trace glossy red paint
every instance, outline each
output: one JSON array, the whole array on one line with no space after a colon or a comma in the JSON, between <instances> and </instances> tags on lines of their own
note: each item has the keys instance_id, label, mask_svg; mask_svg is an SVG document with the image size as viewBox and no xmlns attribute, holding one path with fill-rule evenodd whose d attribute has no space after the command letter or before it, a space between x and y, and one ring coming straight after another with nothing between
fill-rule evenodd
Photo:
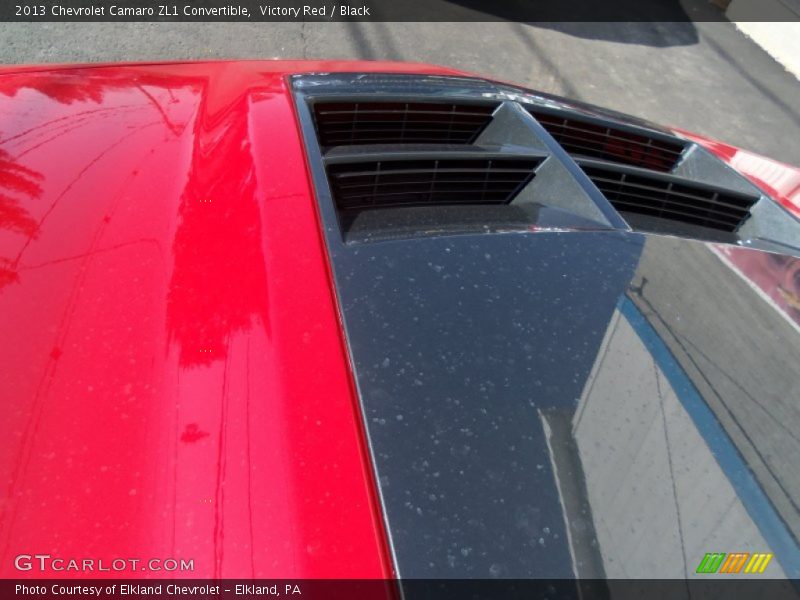
<instances>
[{"instance_id":1,"label":"glossy red paint","mask_svg":"<svg viewBox=\"0 0 800 600\"><path fill-rule=\"evenodd\" d=\"M745 176L766 193L776 200L791 213L800 218L800 168L789 165L694 133L679 129L672 129L676 134L700 144L740 173Z\"/></svg>"},{"instance_id":2,"label":"glossy red paint","mask_svg":"<svg viewBox=\"0 0 800 600\"><path fill-rule=\"evenodd\" d=\"M0 577L45 576L371 578L391 576L391 568L342 339L286 73L329 71L393 71L455 73L446 69L393 63L301 62L264 61L143 65L4 69L0 77L0 396L2 406L0 465ZM16 571L13 558L21 554L45 554L61 558L194 560L194 571L173 572L127 569L121 572Z\"/></svg>"}]
</instances>

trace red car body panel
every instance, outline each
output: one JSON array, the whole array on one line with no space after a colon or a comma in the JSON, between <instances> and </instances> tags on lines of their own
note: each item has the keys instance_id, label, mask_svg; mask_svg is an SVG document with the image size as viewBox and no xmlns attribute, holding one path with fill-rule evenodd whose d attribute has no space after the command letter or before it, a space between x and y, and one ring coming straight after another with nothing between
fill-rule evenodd
<instances>
[{"instance_id":1,"label":"red car body panel","mask_svg":"<svg viewBox=\"0 0 800 600\"><path fill-rule=\"evenodd\" d=\"M401 72L451 76L462 73L439 67L402 63L245 61L204 63L25 67L0 69L0 313L14 317L0 319L0 399L6 411L0 426L0 481L4 487L0 515L0 576L78 577L385 578L393 573L352 379L287 74L310 72ZM14 557L44 553L58 558L141 559L138 568L119 571L15 570ZM150 558L193 560L193 571L140 570ZM784 190L766 178L760 184L798 214L797 188Z\"/></svg>"},{"instance_id":2,"label":"red car body panel","mask_svg":"<svg viewBox=\"0 0 800 600\"><path fill-rule=\"evenodd\" d=\"M392 575L321 239L301 141L284 73L327 70L410 71L411 66L388 63L222 62L25 71L0 78L0 313L15 316L0 323L0 394L5 416L1 423L0 480L4 487L0 526L0 573L4 576L54 576L380 578ZM163 571L16 571L14 557L39 553L66 558L194 559L194 571L167 573ZM413 65L414 72L445 73L450 71Z\"/></svg>"}]
</instances>

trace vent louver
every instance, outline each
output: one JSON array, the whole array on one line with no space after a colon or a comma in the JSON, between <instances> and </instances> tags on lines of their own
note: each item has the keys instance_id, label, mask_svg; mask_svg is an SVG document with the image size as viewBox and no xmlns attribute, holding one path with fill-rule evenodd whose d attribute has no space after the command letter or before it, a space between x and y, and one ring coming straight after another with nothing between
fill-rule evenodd
<instances>
[{"instance_id":1,"label":"vent louver","mask_svg":"<svg viewBox=\"0 0 800 600\"><path fill-rule=\"evenodd\" d=\"M352 244L444 235L526 232L619 230L713 242L746 244L769 250L797 247L800 225L776 201L688 134L682 135L632 117L558 97L477 78L424 74L338 72L290 75L290 79L312 179L326 225L325 236L340 235L336 243Z\"/></svg>"},{"instance_id":2,"label":"vent louver","mask_svg":"<svg viewBox=\"0 0 800 600\"><path fill-rule=\"evenodd\" d=\"M315 102L313 109L314 118L320 143L324 147L370 144L471 144L490 121L498 103L375 102L335 102Z\"/></svg>"},{"instance_id":3,"label":"vent louver","mask_svg":"<svg viewBox=\"0 0 800 600\"><path fill-rule=\"evenodd\" d=\"M669 172L674 168L684 149L684 145L678 141L672 142L641 134L570 116L557 115L529 109L529 111L539 122L568 153L578 156L590 157L662 172Z\"/></svg>"},{"instance_id":4,"label":"vent louver","mask_svg":"<svg viewBox=\"0 0 800 600\"><path fill-rule=\"evenodd\" d=\"M634 173L583 164L583 169L589 177L616 209L622 213L636 214L734 233L750 215L750 209L758 197L710 187L668 177Z\"/></svg>"},{"instance_id":5,"label":"vent louver","mask_svg":"<svg viewBox=\"0 0 800 600\"><path fill-rule=\"evenodd\" d=\"M367 209L475 204L493 205L508 204L533 177L540 160L535 158L513 158L500 157L488 159L483 158L408 160L391 160L336 164L329 165L327 170L335 202L339 211L355 211Z\"/></svg>"}]
</instances>

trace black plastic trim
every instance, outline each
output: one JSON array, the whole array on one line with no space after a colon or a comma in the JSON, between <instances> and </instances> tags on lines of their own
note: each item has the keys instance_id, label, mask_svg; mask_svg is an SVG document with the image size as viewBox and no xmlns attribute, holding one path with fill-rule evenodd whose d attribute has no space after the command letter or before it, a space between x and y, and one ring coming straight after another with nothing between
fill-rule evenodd
<instances>
[{"instance_id":1,"label":"black plastic trim","mask_svg":"<svg viewBox=\"0 0 800 600\"><path fill-rule=\"evenodd\" d=\"M624 215L629 213L645 215L663 220L718 230L729 233L735 233L751 215L750 211L761 196L753 194L747 194L644 169L613 164L603 161L580 159L578 163L616 209ZM663 227L659 232L664 233Z\"/></svg>"}]
</instances>

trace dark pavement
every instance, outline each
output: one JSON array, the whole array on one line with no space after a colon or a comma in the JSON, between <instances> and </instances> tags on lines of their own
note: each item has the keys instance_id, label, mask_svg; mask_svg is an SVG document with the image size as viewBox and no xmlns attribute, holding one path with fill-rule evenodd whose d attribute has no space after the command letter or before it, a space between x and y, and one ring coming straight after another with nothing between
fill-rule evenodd
<instances>
[{"instance_id":1,"label":"dark pavement","mask_svg":"<svg viewBox=\"0 0 800 600\"><path fill-rule=\"evenodd\" d=\"M692 130L796 165L800 163L800 82L728 22L626 23L541 23L533 25L506 22L428 23L82 23L0 24L0 63L25 63L240 58L342 58L417 61L446 65L612 108L662 123Z\"/></svg>"}]
</instances>

